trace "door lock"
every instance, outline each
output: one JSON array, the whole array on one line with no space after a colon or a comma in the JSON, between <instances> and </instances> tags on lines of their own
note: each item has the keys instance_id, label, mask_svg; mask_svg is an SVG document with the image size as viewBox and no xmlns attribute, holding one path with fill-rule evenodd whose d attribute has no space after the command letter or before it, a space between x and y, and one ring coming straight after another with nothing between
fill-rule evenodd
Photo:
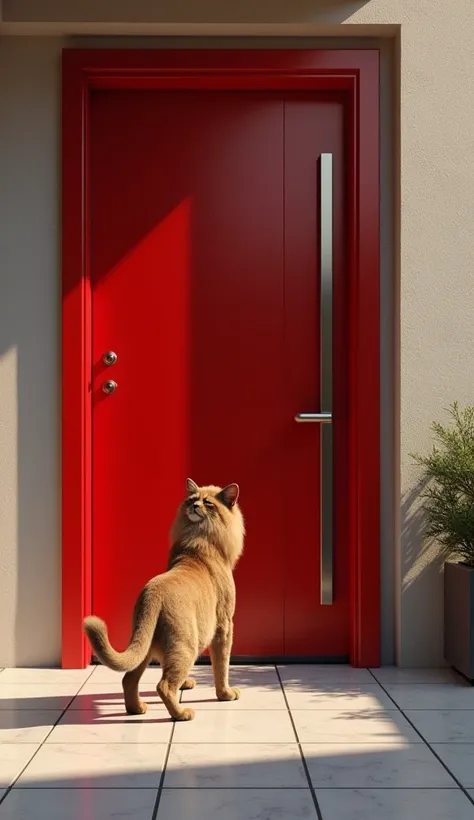
<instances>
[{"instance_id":1,"label":"door lock","mask_svg":"<svg viewBox=\"0 0 474 820\"><path fill-rule=\"evenodd\" d=\"M113 380L108 380L103 383L102 388L103 392L108 395L112 394L117 388L118 387L117 383Z\"/></svg>"},{"instance_id":2,"label":"door lock","mask_svg":"<svg viewBox=\"0 0 474 820\"><path fill-rule=\"evenodd\" d=\"M102 360L105 365L110 366L116 363L117 359L117 354L113 351L108 351L103 355Z\"/></svg>"}]
</instances>

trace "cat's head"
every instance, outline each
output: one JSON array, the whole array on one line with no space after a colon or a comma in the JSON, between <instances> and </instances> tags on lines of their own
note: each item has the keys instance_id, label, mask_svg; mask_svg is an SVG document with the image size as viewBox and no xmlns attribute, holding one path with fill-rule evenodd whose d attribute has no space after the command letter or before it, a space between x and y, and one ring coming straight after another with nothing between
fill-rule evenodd
<instances>
[{"instance_id":1,"label":"cat's head","mask_svg":"<svg viewBox=\"0 0 474 820\"><path fill-rule=\"evenodd\" d=\"M239 486L234 483L223 488L212 486L199 487L192 479L187 479L186 486L187 496L184 502L184 513L192 524L210 526L214 523L220 522L225 524L230 523L230 519L235 511L239 494Z\"/></svg>"},{"instance_id":2,"label":"cat's head","mask_svg":"<svg viewBox=\"0 0 474 820\"><path fill-rule=\"evenodd\" d=\"M186 480L186 495L180 507L173 534L180 539L184 537L186 541L190 538L206 539L228 557L231 563L235 564L243 549L244 527L243 517L238 504L239 487L235 482L222 488L214 485L200 486L190 479Z\"/></svg>"}]
</instances>

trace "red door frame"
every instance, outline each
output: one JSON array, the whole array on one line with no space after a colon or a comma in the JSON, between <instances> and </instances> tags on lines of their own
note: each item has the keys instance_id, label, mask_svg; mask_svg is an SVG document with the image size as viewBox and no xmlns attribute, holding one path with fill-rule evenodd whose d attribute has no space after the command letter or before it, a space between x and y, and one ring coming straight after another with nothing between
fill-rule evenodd
<instances>
[{"instance_id":1,"label":"red door frame","mask_svg":"<svg viewBox=\"0 0 474 820\"><path fill-rule=\"evenodd\" d=\"M349 450L350 500L351 652L353 666L378 666L380 661L380 440L379 191L379 52L375 50L194 51L118 50L78 50L63 51L62 126L62 205L63 209L62 246L62 597L62 666L66 668L85 667L91 657L82 632L82 618L91 611L91 370L91 291L89 269L88 136L89 101L92 89L301 90L343 90L347 96L349 224L348 229L348 283L350 306Z\"/></svg>"}]
</instances>

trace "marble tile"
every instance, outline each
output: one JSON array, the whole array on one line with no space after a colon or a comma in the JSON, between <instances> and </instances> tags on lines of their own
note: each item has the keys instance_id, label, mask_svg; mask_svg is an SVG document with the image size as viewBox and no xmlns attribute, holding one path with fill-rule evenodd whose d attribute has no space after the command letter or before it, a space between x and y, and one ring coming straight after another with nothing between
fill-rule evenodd
<instances>
[{"instance_id":1,"label":"marble tile","mask_svg":"<svg viewBox=\"0 0 474 820\"><path fill-rule=\"evenodd\" d=\"M444 684L414 684L410 685L396 684L386 684L386 690L393 699L402 710L418 710L428 709L443 710L474 709L474 688L462 681L458 683Z\"/></svg>"},{"instance_id":2,"label":"marble tile","mask_svg":"<svg viewBox=\"0 0 474 820\"><path fill-rule=\"evenodd\" d=\"M468 710L405 710L406 715L428 743L474 743L474 710Z\"/></svg>"},{"instance_id":3,"label":"marble tile","mask_svg":"<svg viewBox=\"0 0 474 820\"><path fill-rule=\"evenodd\" d=\"M221 710L225 709L242 710L260 710L264 709L283 710L287 709L283 693L279 684L271 686L244 685L240 687L241 695L240 699L235 701L218 701L213 686L198 686L194 689L183 692L182 701L188 703L198 711L207 710Z\"/></svg>"},{"instance_id":4,"label":"marble tile","mask_svg":"<svg viewBox=\"0 0 474 820\"><path fill-rule=\"evenodd\" d=\"M225 744L181 744L173 743L167 765L164 786L173 788L307 788L307 781L297 744L247 744L243 743Z\"/></svg>"},{"instance_id":5,"label":"marble tile","mask_svg":"<svg viewBox=\"0 0 474 820\"><path fill-rule=\"evenodd\" d=\"M300 711L296 710L292 712L299 740L303 743L359 743L398 744L404 741L421 742L420 738L402 715L396 711L372 710L350 711L342 709L330 711Z\"/></svg>"},{"instance_id":6,"label":"marble tile","mask_svg":"<svg viewBox=\"0 0 474 820\"><path fill-rule=\"evenodd\" d=\"M229 674L230 685L238 687L260 686L264 687L268 686L272 689L280 686L278 675L274 666L237 666L235 665L230 667ZM190 671L190 675L196 679L198 686L213 686L213 681L212 666L196 666Z\"/></svg>"},{"instance_id":7,"label":"marble tile","mask_svg":"<svg viewBox=\"0 0 474 820\"><path fill-rule=\"evenodd\" d=\"M272 711L210 710L196 714L196 719L190 722L180 722L176 723L173 741L179 743L289 743L296 741L293 730L287 711Z\"/></svg>"},{"instance_id":8,"label":"marble tile","mask_svg":"<svg viewBox=\"0 0 474 820\"><path fill-rule=\"evenodd\" d=\"M400 744L382 746L376 743L358 744L339 744L323 743L321 744L303 744L303 751L310 774L312 783L315 788L415 788L453 788L457 785L425 744Z\"/></svg>"},{"instance_id":9,"label":"marble tile","mask_svg":"<svg viewBox=\"0 0 474 820\"><path fill-rule=\"evenodd\" d=\"M98 684L105 683L115 683L120 684L124 674L123 672L116 672L104 666L98 665L89 666L90 673L89 682ZM142 675L141 679L141 683L149 684L150 688L155 688L161 677L161 667L157 666L149 666Z\"/></svg>"},{"instance_id":10,"label":"marble tile","mask_svg":"<svg viewBox=\"0 0 474 820\"><path fill-rule=\"evenodd\" d=\"M167 748L167 744L113 743L105 744L72 743L68 744L44 744L17 782L17 786L21 788L131 788L149 788L158 787Z\"/></svg>"},{"instance_id":11,"label":"marble tile","mask_svg":"<svg viewBox=\"0 0 474 820\"><path fill-rule=\"evenodd\" d=\"M91 667L84 669L69 670L53 668L9 668L5 669L1 677L1 683L44 684L76 684L76 690L91 676Z\"/></svg>"},{"instance_id":12,"label":"marble tile","mask_svg":"<svg viewBox=\"0 0 474 820\"><path fill-rule=\"evenodd\" d=\"M67 707L81 687L80 683L65 682L61 683L2 683L0 677L0 711L5 709L32 710L63 710Z\"/></svg>"},{"instance_id":13,"label":"marble tile","mask_svg":"<svg viewBox=\"0 0 474 820\"><path fill-rule=\"evenodd\" d=\"M286 820L317 820L317 816L309 790L277 789L260 790L256 789L200 789L166 790L162 794L158 811L157 820L267 820L279 818Z\"/></svg>"},{"instance_id":14,"label":"marble tile","mask_svg":"<svg viewBox=\"0 0 474 820\"><path fill-rule=\"evenodd\" d=\"M136 716L129 716L120 711L108 710L102 714L95 712L83 710L70 711L66 713L48 738L47 743L168 743L173 723L167 715L151 710L144 715Z\"/></svg>"},{"instance_id":15,"label":"marble tile","mask_svg":"<svg viewBox=\"0 0 474 820\"><path fill-rule=\"evenodd\" d=\"M323 820L449 820L474 820L474 807L460 790L428 789L365 789L361 790L349 789L337 790L324 789L315 791Z\"/></svg>"},{"instance_id":16,"label":"marble tile","mask_svg":"<svg viewBox=\"0 0 474 820\"><path fill-rule=\"evenodd\" d=\"M388 667L375 668L370 670L376 679L383 684L387 683L412 684L450 683L463 681L463 678L448 667L436 668L403 668L387 666Z\"/></svg>"},{"instance_id":17,"label":"marble tile","mask_svg":"<svg viewBox=\"0 0 474 820\"><path fill-rule=\"evenodd\" d=\"M49 733L60 716L62 712L50 710L46 711L18 710L0 710L0 744L5 743L41 743Z\"/></svg>"},{"instance_id":18,"label":"marble tile","mask_svg":"<svg viewBox=\"0 0 474 820\"><path fill-rule=\"evenodd\" d=\"M69 708L73 710L81 709L92 710L99 710L105 708L114 708L118 711L124 711L124 699L122 686L120 682L105 682L103 683L88 683L84 685L79 693L71 703ZM165 710L164 704L158 694L155 687L150 684L144 684L140 689L140 696L147 704L150 709L156 709Z\"/></svg>"},{"instance_id":19,"label":"marble tile","mask_svg":"<svg viewBox=\"0 0 474 820\"><path fill-rule=\"evenodd\" d=\"M455 744L444 743L442 744L433 744L432 748L458 780L463 787L474 788L474 744L455 743Z\"/></svg>"},{"instance_id":20,"label":"marble tile","mask_svg":"<svg viewBox=\"0 0 474 820\"><path fill-rule=\"evenodd\" d=\"M309 684L305 686L288 683L284 688L290 709L330 710L334 709L351 711L356 710L378 710L383 709L396 710L396 706L377 683L345 685L337 684L313 685Z\"/></svg>"},{"instance_id":21,"label":"marble tile","mask_svg":"<svg viewBox=\"0 0 474 820\"><path fill-rule=\"evenodd\" d=\"M303 689L310 683L314 685L369 683L373 684L375 682L373 677L367 669L354 668L349 666L341 665L317 665L297 665L279 666L278 668L281 679L284 685L291 684L293 689L300 685Z\"/></svg>"},{"instance_id":22,"label":"marble tile","mask_svg":"<svg viewBox=\"0 0 474 820\"><path fill-rule=\"evenodd\" d=\"M3 789L9 787L38 749L40 744L12 743L4 743L0 745L0 788Z\"/></svg>"},{"instance_id":23,"label":"marble tile","mask_svg":"<svg viewBox=\"0 0 474 820\"><path fill-rule=\"evenodd\" d=\"M94 790L78 789L73 790L61 789L21 789L15 788L9 793L0 807L0 820L118 820L151 820L157 792L155 789L98 789Z\"/></svg>"}]
</instances>

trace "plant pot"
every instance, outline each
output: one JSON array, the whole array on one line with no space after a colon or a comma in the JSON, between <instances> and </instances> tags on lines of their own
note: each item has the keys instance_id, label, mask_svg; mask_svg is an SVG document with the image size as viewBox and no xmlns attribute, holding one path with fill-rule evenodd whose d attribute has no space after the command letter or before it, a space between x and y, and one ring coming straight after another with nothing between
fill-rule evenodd
<instances>
[{"instance_id":1,"label":"plant pot","mask_svg":"<svg viewBox=\"0 0 474 820\"><path fill-rule=\"evenodd\" d=\"M474 685L474 568L461 563L446 563L444 569L444 652L446 661Z\"/></svg>"}]
</instances>

